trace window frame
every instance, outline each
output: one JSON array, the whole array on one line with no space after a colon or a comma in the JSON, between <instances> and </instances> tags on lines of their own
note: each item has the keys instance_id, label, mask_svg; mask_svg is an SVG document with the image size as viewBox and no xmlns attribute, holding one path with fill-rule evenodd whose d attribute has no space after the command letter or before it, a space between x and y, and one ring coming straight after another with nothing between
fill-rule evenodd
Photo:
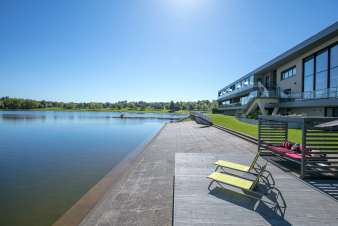
<instances>
[{"instance_id":1,"label":"window frame","mask_svg":"<svg viewBox=\"0 0 338 226\"><path fill-rule=\"evenodd\" d=\"M293 66L286 69L281 72L281 76L280 79L281 81L286 80L297 75L297 70L296 65L293 65ZM287 77L283 77L283 76L287 71L288 75ZM293 71L295 68L296 73L294 74L293 75ZM289 74L291 71L292 75L290 77Z\"/></svg>"},{"instance_id":2,"label":"window frame","mask_svg":"<svg viewBox=\"0 0 338 226\"><path fill-rule=\"evenodd\" d=\"M331 49L335 47L338 48L338 42L333 43L329 48L328 55L328 87L330 88L334 88L332 87L331 86L331 70L337 68L338 68L338 65L334 67L332 67L331 62Z\"/></svg>"},{"instance_id":3,"label":"window frame","mask_svg":"<svg viewBox=\"0 0 338 226\"><path fill-rule=\"evenodd\" d=\"M326 51L327 51L328 56L327 61L327 89L330 88L330 84L331 76L330 72L331 66L331 48L337 45L338 43L338 41L335 42L307 56L302 59L302 92L304 92L305 70L304 63L308 60L312 58L313 58L314 62L313 63L313 87L312 91L315 91L316 89L316 73L317 75L316 68L316 61L317 55L318 55Z\"/></svg>"}]
</instances>

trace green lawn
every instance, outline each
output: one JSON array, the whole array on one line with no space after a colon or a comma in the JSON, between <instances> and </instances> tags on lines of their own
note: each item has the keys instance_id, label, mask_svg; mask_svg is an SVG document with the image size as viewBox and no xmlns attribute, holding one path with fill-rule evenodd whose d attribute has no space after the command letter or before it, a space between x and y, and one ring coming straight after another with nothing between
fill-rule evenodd
<instances>
[{"instance_id":1,"label":"green lawn","mask_svg":"<svg viewBox=\"0 0 338 226\"><path fill-rule=\"evenodd\" d=\"M246 123L240 121L233 116L229 116L220 114L208 114L211 118L214 124L219 125L223 127L228 128L232 130L238 131L257 138L258 136L258 130L257 125ZM301 130L297 129L289 129L289 140L293 142L301 143Z\"/></svg>"}]
</instances>

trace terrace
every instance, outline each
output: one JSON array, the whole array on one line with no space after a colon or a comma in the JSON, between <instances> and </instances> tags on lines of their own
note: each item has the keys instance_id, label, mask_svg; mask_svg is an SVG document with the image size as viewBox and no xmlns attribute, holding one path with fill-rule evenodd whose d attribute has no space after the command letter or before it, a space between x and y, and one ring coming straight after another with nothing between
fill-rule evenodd
<instances>
[{"instance_id":1,"label":"terrace","mask_svg":"<svg viewBox=\"0 0 338 226\"><path fill-rule=\"evenodd\" d=\"M318 190L314 185L327 188L331 185L331 191L337 190L338 179L321 181L316 180L302 181L291 173L269 163L268 170L272 175L275 181L275 189L273 194L278 194L278 208L273 208L263 202L257 203L251 199L236 193L218 189L208 190L209 180L205 178L214 170L213 162L218 159L224 159L249 164L257 150L257 145L251 143L216 128L190 122L169 123L162 130L146 147L133 163L129 165L117 179L102 199L95 206L84 219L79 219L82 226L91 225L191 225L320 225L337 225L337 216L338 202L332 197ZM74 215L68 212L68 216L74 223ZM59 221L59 225L71 225L64 222ZM270 199L270 196L263 199Z\"/></svg>"},{"instance_id":2,"label":"terrace","mask_svg":"<svg viewBox=\"0 0 338 226\"><path fill-rule=\"evenodd\" d=\"M309 179L307 180L299 180L295 174L271 163L268 157L269 163L267 170L272 178L273 186L262 183L259 185L257 190L263 192L269 190L266 195L259 197L259 202L255 199L248 197L246 192L240 189L235 189L229 186L225 190L219 187L215 187L208 192L207 187L210 181L205 177L216 168L213 164L217 160L222 159L238 163L249 165L254 157L257 147L243 148L245 142L233 137L230 142L237 145L236 149L231 146L223 147L224 152L216 155L211 148L203 153L176 153L175 158L174 220L174 225L320 225L324 224L329 225L337 225L337 210L338 204L335 199L338 188L338 179L324 180ZM217 142L208 136L207 142ZM212 128L199 127L200 129L207 130ZM323 191L325 191L333 196L326 195ZM237 173L232 170L229 170L230 173Z\"/></svg>"},{"instance_id":3,"label":"terrace","mask_svg":"<svg viewBox=\"0 0 338 226\"><path fill-rule=\"evenodd\" d=\"M279 90L263 90L257 87L251 87L251 89L246 89L240 93L231 94L221 97L217 100L225 100L220 105L219 110L239 110L246 115L250 110L255 100L263 102L261 109L279 107L279 108L302 107L328 107L333 106L334 108L337 104L338 94L338 88L329 88L320 90L301 92L295 92L285 93ZM229 102L231 101L226 99L236 98L238 102ZM241 96L244 92L245 96ZM238 97L234 98L237 94ZM262 110L260 111L264 114Z\"/></svg>"}]
</instances>

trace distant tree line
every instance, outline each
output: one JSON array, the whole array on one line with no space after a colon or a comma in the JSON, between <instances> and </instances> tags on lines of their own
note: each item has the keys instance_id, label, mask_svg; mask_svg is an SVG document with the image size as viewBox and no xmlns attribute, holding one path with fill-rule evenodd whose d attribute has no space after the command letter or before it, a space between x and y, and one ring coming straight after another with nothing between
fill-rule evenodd
<instances>
[{"instance_id":1,"label":"distant tree line","mask_svg":"<svg viewBox=\"0 0 338 226\"><path fill-rule=\"evenodd\" d=\"M41 101L29 99L2 97L0 100L0 109L14 110L25 109L44 109L85 110L125 110L148 111L168 111L172 112L179 111L194 111L192 110L201 111L212 111L213 109L217 109L218 106L217 101L213 101L205 100L189 102L176 102L172 101L168 102L150 102L138 101L136 102L120 101L113 103L107 102L103 103L99 102L85 102L81 103L67 102L69 103L51 101L41 100Z\"/></svg>"}]
</instances>

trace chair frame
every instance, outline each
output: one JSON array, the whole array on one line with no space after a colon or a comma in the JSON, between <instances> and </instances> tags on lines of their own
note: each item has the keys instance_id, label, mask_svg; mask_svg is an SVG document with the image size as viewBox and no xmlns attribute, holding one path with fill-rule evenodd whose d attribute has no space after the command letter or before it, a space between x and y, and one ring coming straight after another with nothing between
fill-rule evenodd
<instances>
[{"instance_id":1,"label":"chair frame","mask_svg":"<svg viewBox=\"0 0 338 226\"><path fill-rule=\"evenodd\" d=\"M260 156L261 150L258 150L258 151L251 163L249 167L249 169L248 171L244 171L237 169L231 168L233 167L228 167L220 165L219 165L215 163L216 167L214 171L216 172L219 168L220 169L225 173L229 173L224 170L226 169L230 169L243 172L250 173L256 175L258 174L257 170L259 170L263 167L257 163L258 160ZM250 171L254 169L256 171L255 173ZM255 168L256 164L258 167L259 168Z\"/></svg>"},{"instance_id":2,"label":"chair frame","mask_svg":"<svg viewBox=\"0 0 338 226\"><path fill-rule=\"evenodd\" d=\"M241 189L244 191L246 191L257 195L262 197L265 194L252 190L256 187L260 180L263 174L266 170L267 165L267 161L260 169L259 173L256 175L256 179L254 180L252 185L251 185L250 189L246 189L240 186L238 186L224 182L218 181L208 177L206 178L211 179L211 181L208 187L208 190L211 191L210 187L211 189L212 184L216 182L219 186L220 187L225 190L234 192L254 199L258 201L261 201L261 198L256 197L256 196L244 193L237 192L227 188L224 186L226 185ZM274 205L276 205L276 203L273 203L265 201L267 203ZM238 176L234 175L232 175L240 178L242 178ZM243 178L241 179L248 180Z\"/></svg>"}]
</instances>

